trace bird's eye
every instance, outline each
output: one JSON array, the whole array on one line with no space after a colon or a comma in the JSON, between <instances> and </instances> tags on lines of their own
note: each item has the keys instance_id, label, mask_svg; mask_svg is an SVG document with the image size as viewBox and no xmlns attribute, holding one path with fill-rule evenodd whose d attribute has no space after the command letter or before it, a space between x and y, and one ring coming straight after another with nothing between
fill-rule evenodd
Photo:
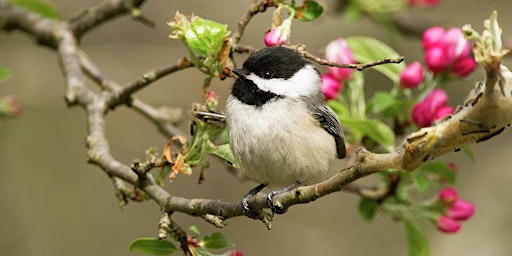
<instances>
[{"instance_id":1,"label":"bird's eye","mask_svg":"<svg viewBox=\"0 0 512 256\"><path fill-rule=\"evenodd\" d=\"M264 71L263 74L263 78L266 79L270 79L274 77L274 72L272 71Z\"/></svg>"}]
</instances>

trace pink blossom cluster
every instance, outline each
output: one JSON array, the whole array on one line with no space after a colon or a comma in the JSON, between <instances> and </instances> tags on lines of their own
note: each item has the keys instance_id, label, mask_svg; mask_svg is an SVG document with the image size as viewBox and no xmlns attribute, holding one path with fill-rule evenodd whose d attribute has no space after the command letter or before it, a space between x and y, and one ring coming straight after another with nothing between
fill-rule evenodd
<instances>
[{"instance_id":1,"label":"pink blossom cluster","mask_svg":"<svg viewBox=\"0 0 512 256\"><path fill-rule=\"evenodd\" d=\"M437 120L446 116L453 113L454 109L450 106L446 105L448 98L448 94L444 90L440 89L433 89L422 101L418 103L413 107L412 114L412 118L415 123L418 127L427 127L433 124Z\"/></svg>"},{"instance_id":2,"label":"pink blossom cluster","mask_svg":"<svg viewBox=\"0 0 512 256\"><path fill-rule=\"evenodd\" d=\"M325 100L336 99L343 86L343 82L349 79L351 75L354 71L353 69L333 67L327 67L328 72L321 75L322 83L321 90L324 95ZM325 55L325 59L332 62L342 64L351 64L355 63L354 55L347 43L343 38L339 38L332 41L327 45Z\"/></svg>"},{"instance_id":3,"label":"pink blossom cluster","mask_svg":"<svg viewBox=\"0 0 512 256\"><path fill-rule=\"evenodd\" d=\"M440 231L447 233L455 233L459 231L461 227L460 221L466 220L471 217L474 213L475 209L474 205L470 202L463 200L459 199L458 194L456 190L452 188L443 188L439 193L439 200L446 208L445 213L437 218L437 226Z\"/></svg>"},{"instance_id":4,"label":"pink blossom cluster","mask_svg":"<svg viewBox=\"0 0 512 256\"><path fill-rule=\"evenodd\" d=\"M429 70L436 74L446 72L450 72L460 77L464 77L471 73L476 67L476 63L474 59L471 55L471 45L469 41L465 39L462 30L459 28L452 28L445 30L441 27L434 26L426 30L423 35L422 45L425 53L424 60L426 65Z\"/></svg>"}]
</instances>

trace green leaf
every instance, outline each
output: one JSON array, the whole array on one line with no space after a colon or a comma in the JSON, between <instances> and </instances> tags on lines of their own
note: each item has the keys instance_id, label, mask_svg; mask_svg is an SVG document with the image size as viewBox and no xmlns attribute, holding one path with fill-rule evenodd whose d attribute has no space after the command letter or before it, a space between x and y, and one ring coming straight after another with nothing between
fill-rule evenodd
<instances>
[{"instance_id":1,"label":"green leaf","mask_svg":"<svg viewBox=\"0 0 512 256\"><path fill-rule=\"evenodd\" d=\"M218 232L215 232L210 235L212 236L205 236L201 242L199 243L206 248L213 249L219 249L227 247L232 247L233 245L226 240L222 233Z\"/></svg>"},{"instance_id":2,"label":"green leaf","mask_svg":"<svg viewBox=\"0 0 512 256\"><path fill-rule=\"evenodd\" d=\"M373 97L369 101L368 105L367 106L367 112L378 114L384 111L395 104L396 104L397 100L394 96L387 92L384 92L380 91L375 93Z\"/></svg>"},{"instance_id":3,"label":"green leaf","mask_svg":"<svg viewBox=\"0 0 512 256\"><path fill-rule=\"evenodd\" d=\"M204 58L211 57L215 57L221 49L224 42L224 39L227 34L227 25L218 23L213 21L194 16L191 21L190 26L185 32L184 39L188 46L195 52L199 54Z\"/></svg>"},{"instance_id":4,"label":"green leaf","mask_svg":"<svg viewBox=\"0 0 512 256\"><path fill-rule=\"evenodd\" d=\"M294 17L302 21L311 21L315 19L320 16L323 12L323 8L320 4L315 1L311 0L305 0L302 5L303 6L297 7L295 7L296 12Z\"/></svg>"},{"instance_id":5,"label":"green leaf","mask_svg":"<svg viewBox=\"0 0 512 256\"><path fill-rule=\"evenodd\" d=\"M362 12L360 5L356 2L358 1L349 1L344 9L345 9L344 15L349 22L354 22L352 23L358 22L360 21L363 15L363 10Z\"/></svg>"},{"instance_id":6,"label":"green leaf","mask_svg":"<svg viewBox=\"0 0 512 256\"><path fill-rule=\"evenodd\" d=\"M178 250L175 245L167 240L163 240L156 238L138 238L130 243L129 250L133 252L139 252L151 255L160 256L165 255L169 255Z\"/></svg>"},{"instance_id":7,"label":"green leaf","mask_svg":"<svg viewBox=\"0 0 512 256\"><path fill-rule=\"evenodd\" d=\"M464 154L470 159L472 163L475 163L476 159L476 158L473 151L472 150L469 146L463 146L461 149Z\"/></svg>"},{"instance_id":8,"label":"green leaf","mask_svg":"<svg viewBox=\"0 0 512 256\"><path fill-rule=\"evenodd\" d=\"M0 82L4 81L5 80L10 76L10 72L5 68L1 66L0 67Z\"/></svg>"},{"instance_id":9,"label":"green leaf","mask_svg":"<svg viewBox=\"0 0 512 256\"><path fill-rule=\"evenodd\" d=\"M350 113L348 109L344 104L339 101L335 100L330 100L326 102L329 107L335 112L338 117L350 117Z\"/></svg>"},{"instance_id":10,"label":"green leaf","mask_svg":"<svg viewBox=\"0 0 512 256\"><path fill-rule=\"evenodd\" d=\"M358 36L344 38L354 54L355 60L360 63L368 63L373 62L387 58L396 58L400 56L397 52L387 45L380 41L376 39L370 37ZM373 68L386 76L395 83L398 83L400 74L405 67L405 63L403 61L402 63L396 64L392 63L388 64L378 65L371 68Z\"/></svg>"},{"instance_id":11,"label":"green leaf","mask_svg":"<svg viewBox=\"0 0 512 256\"><path fill-rule=\"evenodd\" d=\"M209 149L209 153L216 155L224 159L230 163L233 164L235 164L236 160L235 160L232 152L230 148L229 143L221 145L217 146L214 146Z\"/></svg>"},{"instance_id":12,"label":"green leaf","mask_svg":"<svg viewBox=\"0 0 512 256\"><path fill-rule=\"evenodd\" d=\"M364 219L368 221L372 220L375 215L378 205L376 201L371 199L366 198L362 198L359 203L358 209L359 213Z\"/></svg>"},{"instance_id":13,"label":"green leaf","mask_svg":"<svg viewBox=\"0 0 512 256\"><path fill-rule=\"evenodd\" d=\"M452 184L455 182L456 178L456 174L454 170L448 166L448 164L442 161L432 161L425 164L419 168L422 171L438 175L441 178L445 180L449 183Z\"/></svg>"},{"instance_id":14,"label":"green leaf","mask_svg":"<svg viewBox=\"0 0 512 256\"><path fill-rule=\"evenodd\" d=\"M421 194L424 194L427 190L430 183L430 180L426 177L422 175L414 175L414 183L416 186L416 187Z\"/></svg>"},{"instance_id":15,"label":"green leaf","mask_svg":"<svg viewBox=\"0 0 512 256\"><path fill-rule=\"evenodd\" d=\"M54 4L43 0L8 0L8 2L14 5L16 5L22 8L35 13L39 14L44 17L53 19L60 20L61 18Z\"/></svg>"},{"instance_id":16,"label":"green leaf","mask_svg":"<svg viewBox=\"0 0 512 256\"><path fill-rule=\"evenodd\" d=\"M196 236L199 236L200 234L199 228L197 226L193 225L194 226L190 226L189 229L191 231L194 233L195 233Z\"/></svg>"},{"instance_id":17,"label":"green leaf","mask_svg":"<svg viewBox=\"0 0 512 256\"><path fill-rule=\"evenodd\" d=\"M411 220L406 219L404 222L406 233L408 249L408 256L430 256L430 250L427 238L425 233L417 223Z\"/></svg>"},{"instance_id":18,"label":"green leaf","mask_svg":"<svg viewBox=\"0 0 512 256\"><path fill-rule=\"evenodd\" d=\"M373 96L369 101L367 107L366 112L380 115L384 118L393 118L399 116L404 116L408 114L407 108L413 104L415 101L409 100L400 99L388 92L378 91Z\"/></svg>"},{"instance_id":19,"label":"green leaf","mask_svg":"<svg viewBox=\"0 0 512 256\"><path fill-rule=\"evenodd\" d=\"M362 133L367 136L372 140L378 143L382 146L388 151L392 151L394 147L395 138L395 134L389 126L382 122L378 120L374 119L367 119L361 120L355 119L348 117L339 117L342 124L350 129L354 129Z\"/></svg>"}]
</instances>

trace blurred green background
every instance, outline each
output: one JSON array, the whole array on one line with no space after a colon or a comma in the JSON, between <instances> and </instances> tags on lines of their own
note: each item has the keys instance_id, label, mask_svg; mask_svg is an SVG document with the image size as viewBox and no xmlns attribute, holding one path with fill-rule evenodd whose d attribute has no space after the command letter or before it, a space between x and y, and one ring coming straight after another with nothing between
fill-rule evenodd
<instances>
[{"instance_id":1,"label":"blurred green background","mask_svg":"<svg viewBox=\"0 0 512 256\"><path fill-rule=\"evenodd\" d=\"M23 33L0 33L0 64L12 71L12 77L0 85L0 95L15 94L24 108L21 118L0 122L0 228L0 255L12 256L33 255L141 255L127 251L130 241L140 236L156 236L160 210L153 202L131 203L123 211L119 208L110 179L98 168L86 163L84 140L86 135L84 112L78 108L67 108L63 99L64 85L56 54L51 50L37 45ZM347 193L336 193L309 204L292 207L288 213L275 218L272 231L268 231L260 222L241 217L230 219L222 232L245 255L407 255L403 225L380 215L368 224L357 213L358 197ZM512 155L511 129L488 142L471 146L477 157L476 164L458 152L442 158L456 162L460 170L458 188L462 197L475 203L477 208L475 216L463 225L462 231L455 235L440 234L433 225L427 225L433 255L509 255L512 250L512 208L510 186L512 175L506 155ZM144 14L157 23L157 29L150 29L125 17L101 26L84 37L81 45L97 65L113 79L123 84L138 78L143 72L185 56L186 52L179 41L167 39L170 31L166 24L178 10L185 14L194 14L228 24L233 31L240 17L244 15L251 1L197 1L148 1L143 8ZM337 37L355 35L373 36L391 45L409 61L421 60L420 39L406 37L390 38L383 29L365 18L359 23L347 23L341 16L325 15L314 23L294 22L292 29L292 43L304 43L313 54ZM108 134L113 155L126 164L137 158L144 159L144 150L152 146L162 148L166 140L140 116L124 106L107 115ZM495 8L500 14L499 19L506 36L512 37L512 3L508 0L445 0L435 9L415 9L409 14L432 20L445 27L460 26L470 22L479 32L482 28L482 22ZM207 172L205 185L196 185L197 173L190 177L180 176L166 187L171 193L182 196L216 198L228 201L239 200L254 184L240 183L215 161ZM135 96L155 105L167 104L184 108L186 114L193 101L199 100L202 78L196 70L189 69L159 81ZM263 48L263 32L270 27L271 12L254 17L241 43ZM449 87L450 105L458 104L476 81L483 77L480 68L470 77ZM53 0L64 18L72 17L85 8L102 1ZM182 226L198 225L204 235L217 230L200 219L177 213L173 217ZM368 91L389 89L390 84L372 70L366 71ZM221 96L223 102L233 81L214 81L213 87ZM240 63L246 56L237 55L236 60Z\"/></svg>"}]
</instances>

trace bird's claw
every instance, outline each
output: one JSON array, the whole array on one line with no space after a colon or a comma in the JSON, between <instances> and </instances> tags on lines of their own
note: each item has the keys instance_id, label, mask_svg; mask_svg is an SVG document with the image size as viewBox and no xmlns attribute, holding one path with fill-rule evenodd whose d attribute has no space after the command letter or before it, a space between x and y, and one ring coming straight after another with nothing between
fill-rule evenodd
<instances>
[{"instance_id":1,"label":"bird's claw","mask_svg":"<svg viewBox=\"0 0 512 256\"><path fill-rule=\"evenodd\" d=\"M272 192L268 193L266 198L267 204L271 210L273 214L283 214L288 210L282 206L280 203L274 203L273 198L275 195L280 194L280 191L270 191Z\"/></svg>"}]
</instances>

